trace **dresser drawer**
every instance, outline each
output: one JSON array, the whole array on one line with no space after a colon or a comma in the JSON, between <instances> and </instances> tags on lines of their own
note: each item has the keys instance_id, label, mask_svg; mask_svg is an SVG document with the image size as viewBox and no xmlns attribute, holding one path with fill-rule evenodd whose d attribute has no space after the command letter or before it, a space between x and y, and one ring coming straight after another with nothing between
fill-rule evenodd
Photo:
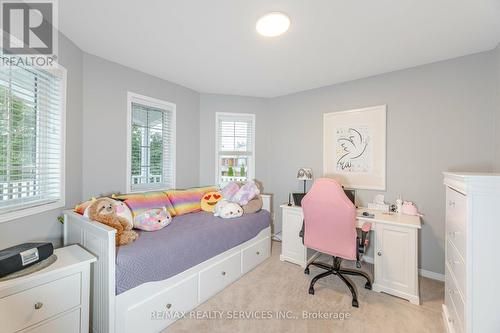
<instances>
[{"instance_id":1,"label":"dresser drawer","mask_svg":"<svg viewBox=\"0 0 500 333\"><path fill-rule=\"evenodd\" d=\"M458 288L465 299L466 295L466 265L451 240L447 240L446 256L446 260L453 275L457 283Z\"/></svg>"},{"instance_id":2,"label":"dresser drawer","mask_svg":"<svg viewBox=\"0 0 500 333\"><path fill-rule=\"evenodd\" d=\"M71 275L52 282L37 286L9 296L0 299L0 320L2 327L2 332L13 332L25 328L77 306L81 304L81 273Z\"/></svg>"},{"instance_id":3,"label":"dresser drawer","mask_svg":"<svg viewBox=\"0 0 500 333\"><path fill-rule=\"evenodd\" d=\"M136 306L129 308L126 315L126 332L158 332L160 331L176 320L182 318L183 313L191 310L197 305L198 297L198 276L195 274L190 277L167 289L159 292L154 296L148 299Z\"/></svg>"},{"instance_id":4,"label":"dresser drawer","mask_svg":"<svg viewBox=\"0 0 500 333\"><path fill-rule=\"evenodd\" d=\"M80 308L72 311L38 326L22 331L24 333L54 333L58 332L71 333L76 333L80 332Z\"/></svg>"},{"instance_id":5,"label":"dresser drawer","mask_svg":"<svg viewBox=\"0 0 500 333\"><path fill-rule=\"evenodd\" d=\"M204 301L237 279L241 276L241 253L238 252L233 255L200 272L200 301Z\"/></svg>"},{"instance_id":6,"label":"dresser drawer","mask_svg":"<svg viewBox=\"0 0 500 333\"><path fill-rule=\"evenodd\" d=\"M269 257L270 253L270 247L271 243L269 237L266 238L242 250L242 270L243 274L245 274L267 258Z\"/></svg>"},{"instance_id":7,"label":"dresser drawer","mask_svg":"<svg viewBox=\"0 0 500 333\"><path fill-rule=\"evenodd\" d=\"M465 317L465 305L461 295L456 285L456 283L453 277L450 273L450 269L448 264L445 264L445 303L448 308L452 308L454 310L457 321L456 321L454 326L460 328L459 332L460 331L464 331Z\"/></svg>"},{"instance_id":8,"label":"dresser drawer","mask_svg":"<svg viewBox=\"0 0 500 333\"><path fill-rule=\"evenodd\" d=\"M466 221L467 217L466 196L450 188L447 188L446 203L446 228L447 238L453 242L461 256L466 260Z\"/></svg>"}]
</instances>

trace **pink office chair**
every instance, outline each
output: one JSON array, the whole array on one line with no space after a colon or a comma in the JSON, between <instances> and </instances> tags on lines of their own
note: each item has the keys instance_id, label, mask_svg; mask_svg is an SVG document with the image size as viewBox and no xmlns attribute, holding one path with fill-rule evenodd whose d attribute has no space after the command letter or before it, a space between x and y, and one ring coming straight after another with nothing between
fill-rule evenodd
<instances>
[{"instance_id":1,"label":"pink office chair","mask_svg":"<svg viewBox=\"0 0 500 333\"><path fill-rule=\"evenodd\" d=\"M359 238L356 227L356 209L354 205L345 194L341 185L333 179L322 178L316 180L311 189L301 201L304 215L304 232L303 237L305 247L333 256L333 264L329 265L315 261L308 264L303 273L309 274L309 266L311 265L327 270L312 279L309 289L309 294L314 295L314 285L319 279L331 275L337 275L348 287L352 295L352 307L358 307L357 293L351 280L346 275L355 275L364 277L367 281L364 288L371 290L372 284L370 276L363 271L345 268L341 268L341 259L352 260L357 260L357 267L360 268L360 253L364 253L365 249L368 244L367 237L371 224L366 222L363 227Z\"/></svg>"}]
</instances>

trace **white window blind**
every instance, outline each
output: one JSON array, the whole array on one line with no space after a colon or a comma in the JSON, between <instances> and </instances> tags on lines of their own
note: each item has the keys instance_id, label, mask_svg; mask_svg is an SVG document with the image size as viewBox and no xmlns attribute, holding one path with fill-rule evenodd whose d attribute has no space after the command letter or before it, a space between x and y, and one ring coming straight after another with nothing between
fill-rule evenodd
<instances>
[{"instance_id":1,"label":"white window blind","mask_svg":"<svg viewBox=\"0 0 500 333\"><path fill-rule=\"evenodd\" d=\"M0 71L0 216L25 209L52 203L58 203L62 206L64 202L63 167L64 163L63 153L64 145L64 74L29 67L9 66L1 66Z\"/></svg>"},{"instance_id":2,"label":"white window blind","mask_svg":"<svg viewBox=\"0 0 500 333\"><path fill-rule=\"evenodd\" d=\"M219 184L224 184L230 181L234 181L243 182L249 179L253 179L255 174L254 166L255 119L255 115L251 114L227 113L216 113L216 145L217 149L216 168L217 171L216 180Z\"/></svg>"},{"instance_id":3,"label":"white window blind","mask_svg":"<svg viewBox=\"0 0 500 333\"><path fill-rule=\"evenodd\" d=\"M130 191L136 191L162 188L162 189L175 187L175 105L169 103L156 100L154 102L145 97L135 97L130 98L131 118L130 168Z\"/></svg>"}]
</instances>

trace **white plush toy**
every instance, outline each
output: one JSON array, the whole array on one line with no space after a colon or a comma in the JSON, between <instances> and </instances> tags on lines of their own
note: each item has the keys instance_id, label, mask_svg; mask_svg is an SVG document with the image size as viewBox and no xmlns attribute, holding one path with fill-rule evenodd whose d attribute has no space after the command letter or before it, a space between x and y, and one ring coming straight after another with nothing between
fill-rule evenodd
<instances>
[{"instance_id":1,"label":"white plush toy","mask_svg":"<svg viewBox=\"0 0 500 333\"><path fill-rule=\"evenodd\" d=\"M218 216L222 218L234 218L239 217L243 215L243 211L242 207L235 203L227 201L228 200L221 200L215 205L214 212L214 216Z\"/></svg>"}]
</instances>

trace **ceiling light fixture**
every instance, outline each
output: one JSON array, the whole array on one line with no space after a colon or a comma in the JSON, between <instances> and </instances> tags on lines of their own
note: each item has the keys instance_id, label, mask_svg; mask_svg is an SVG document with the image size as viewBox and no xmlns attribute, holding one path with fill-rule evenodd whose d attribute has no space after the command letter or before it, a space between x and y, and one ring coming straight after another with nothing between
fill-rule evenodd
<instances>
[{"instance_id":1,"label":"ceiling light fixture","mask_svg":"<svg viewBox=\"0 0 500 333\"><path fill-rule=\"evenodd\" d=\"M280 35L284 33L289 29L290 25L290 18L286 15L280 12L272 12L263 16L257 21L256 25L256 29L258 33L264 36L269 37L275 37Z\"/></svg>"}]
</instances>

